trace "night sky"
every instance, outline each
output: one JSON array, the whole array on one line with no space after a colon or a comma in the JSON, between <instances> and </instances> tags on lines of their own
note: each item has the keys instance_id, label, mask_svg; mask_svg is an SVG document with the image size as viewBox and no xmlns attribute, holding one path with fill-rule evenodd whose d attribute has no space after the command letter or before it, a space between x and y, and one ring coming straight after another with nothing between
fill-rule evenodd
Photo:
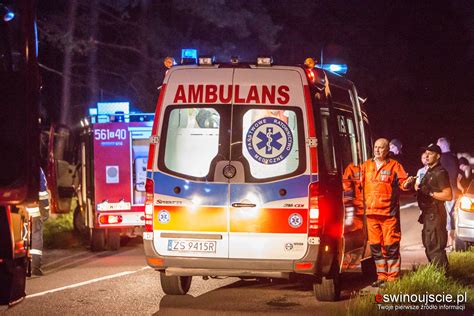
<instances>
[{"instance_id":1,"label":"night sky","mask_svg":"<svg viewBox=\"0 0 474 316\"><path fill-rule=\"evenodd\" d=\"M339 62L348 64L349 70L346 77L355 82L361 96L367 99L367 107L374 137L401 138L406 156L417 161L420 147L434 141L442 135L452 139L454 151L474 153L474 2L469 0L459 1L186 1L113 1L97 0L98 22L94 28L91 19L94 1L78 0L73 45L73 69L71 103L73 114L84 114L88 106L96 100L130 100L136 109L153 112L156 101L156 88L163 78L164 68L162 62L165 56L171 55L178 59L181 48L197 48L201 54L214 55L221 61L227 61L235 54L245 61L254 61L257 55L272 55L276 64L301 64L307 56L319 60L323 51L324 63ZM64 41L68 18L68 1L39 1L40 62L50 70L42 69L44 114L51 120L56 120L61 98L62 60L67 45ZM99 85L99 91L93 94L89 85L91 45L91 37L98 41L96 67Z\"/></svg>"}]
</instances>

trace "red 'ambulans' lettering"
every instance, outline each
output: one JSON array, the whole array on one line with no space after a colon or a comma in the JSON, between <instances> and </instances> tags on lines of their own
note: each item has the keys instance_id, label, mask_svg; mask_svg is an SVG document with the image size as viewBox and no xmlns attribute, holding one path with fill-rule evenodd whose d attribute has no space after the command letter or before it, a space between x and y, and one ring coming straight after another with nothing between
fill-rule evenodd
<instances>
[{"instance_id":1,"label":"red 'ambulans' lettering","mask_svg":"<svg viewBox=\"0 0 474 316\"><path fill-rule=\"evenodd\" d=\"M285 85L277 86L273 85L269 86L261 86L251 85L246 93L242 95L242 90L240 85L211 85L178 85L175 95L173 103L229 103L233 100L234 103L241 104L279 104L284 105L288 104L290 100L289 87Z\"/></svg>"}]
</instances>

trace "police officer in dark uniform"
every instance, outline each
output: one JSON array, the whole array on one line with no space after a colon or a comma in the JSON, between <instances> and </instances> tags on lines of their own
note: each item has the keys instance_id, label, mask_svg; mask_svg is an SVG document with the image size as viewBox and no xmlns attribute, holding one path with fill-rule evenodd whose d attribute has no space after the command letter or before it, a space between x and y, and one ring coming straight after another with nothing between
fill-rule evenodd
<instances>
[{"instance_id":1,"label":"police officer in dark uniform","mask_svg":"<svg viewBox=\"0 0 474 316\"><path fill-rule=\"evenodd\" d=\"M426 149L425 153L429 168L421 181L417 194L419 207L422 211L419 221L423 224L422 236L422 240L428 260L446 269L448 268L448 261L445 249L447 242L447 234L446 225L447 217L444 202L452 199L452 192L449 180L448 172L441 166L440 162L441 150L439 146L431 143Z\"/></svg>"}]
</instances>

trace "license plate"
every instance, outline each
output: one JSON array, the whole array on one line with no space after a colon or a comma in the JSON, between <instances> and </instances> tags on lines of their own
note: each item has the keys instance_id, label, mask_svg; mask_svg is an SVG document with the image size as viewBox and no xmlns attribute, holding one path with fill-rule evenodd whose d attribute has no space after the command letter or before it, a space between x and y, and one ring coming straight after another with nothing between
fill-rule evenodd
<instances>
[{"instance_id":1,"label":"license plate","mask_svg":"<svg viewBox=\"0 0 474 316\"><path fill-rule=\"evenodd\" d=\"M217 243L216 241L187 240L168 240L168 245L167 247L168 251L181 252L191 252L212 253L216 253Z\"/></svg>"}]
</instances>

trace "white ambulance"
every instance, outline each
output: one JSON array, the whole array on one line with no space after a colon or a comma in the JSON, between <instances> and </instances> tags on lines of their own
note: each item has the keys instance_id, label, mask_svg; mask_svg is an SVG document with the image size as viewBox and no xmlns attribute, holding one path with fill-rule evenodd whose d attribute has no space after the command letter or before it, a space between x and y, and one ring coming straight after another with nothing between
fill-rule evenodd
<instances>
[{"instance_id":1,"label":"white ambulance","mask_svg":"<svg viewBox=\"0 0 474 316\"><path fill-rule=\"evenodd\" d=\"M230 64L214 63L212 58L200 58L196 65L181 65L170 67L164 79L156 110L147 168L144 247L148 264L161 273L161 287L166 294L185 295L190 287L192 276L235 276L245 278L288 278L293 274L306 275L314 284L314 294L320 300L335 300L340 296L340 272L360 268L361 260L366 258L367 249L358 181L358 167L367 157L369 150L368 122L354 85L343 77L316 67L309 59L303 66L285 66L273 65L270 58L259 58L255 64L243 63L234 58ZM367 259L361 267L368 272L372 266Z\"/></svg>"}]
</instances>

